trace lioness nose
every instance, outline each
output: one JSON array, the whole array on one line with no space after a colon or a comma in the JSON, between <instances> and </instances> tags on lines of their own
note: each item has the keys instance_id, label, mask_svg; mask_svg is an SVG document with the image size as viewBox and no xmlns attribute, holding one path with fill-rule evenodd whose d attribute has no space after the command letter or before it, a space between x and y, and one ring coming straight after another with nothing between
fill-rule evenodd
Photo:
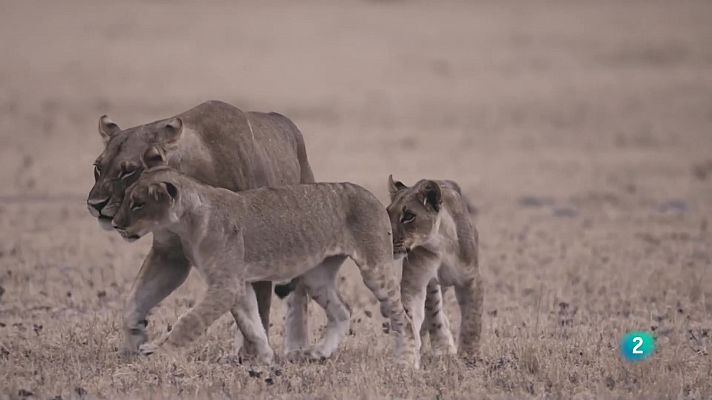
<instances>
[{"instance_id":1,"label":"lioness nose","mask_svg":"<svg viewBox=\"0 0 712 400\"><path fill-rule=\"evenodd\" d=\"M106 199L97 200L93 199L89 199L87 200L87 204L92 207L98 211L100 211L105 207L109 200L108 198Z\"/></svg>"}]
</instances>

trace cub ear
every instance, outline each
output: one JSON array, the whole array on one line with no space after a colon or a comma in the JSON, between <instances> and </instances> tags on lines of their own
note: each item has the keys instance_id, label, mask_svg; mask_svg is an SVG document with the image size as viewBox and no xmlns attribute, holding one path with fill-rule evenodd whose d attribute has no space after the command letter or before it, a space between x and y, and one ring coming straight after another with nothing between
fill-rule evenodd
<instances>
[{"instance_id":1,"label":"cub ear","mask_svg":"<svg viewBox=\"0 0 712 400\"><path fill-rule=\"evenodd\" d=\"M162 143L173 143L177 141L181 136L183 127L183 123L181 119L176 117L169 120L163 125L158 128L158 132L156 134L156 140Z\"/></svg>"},{"instance_id":2,"label":"cub ear","mask_svg":"<svg viewBox=\"0 0 712 400\"><path fill-rule=\"evenodd\" d=\"M440 187L436 182L428 180L428 181L423 182L420 191L419 191L422 197L423 206L432 208L436 212L440 210L442 203L442 193Z\"/></svg>"},{"instance_id":3,"label":"cub ear","mask_svg":"<svg viewBox=\"0 0 712 400\"><path fill-rule=\"evenodd\" d=\"M168 182L164 182L165 186L166 186L166 190L169 196L175 201L178 197L178 190L176 186L172 183Z\"/></svg>"},{"instance_id":4,"label":"cub ear","mask_svg":"<svg viewBox=\"0 0 712 400\"><path fill-rule=\"evenodd\" d=\"M148 188L148 195L152 198L157 201L164 197L172 200L176 200L178 196L178 191L177 187L173 184L169 182L159 182L150 184Z\"/></svg>"},{"instance_id":5,"label":"cub ear","mask_svg":"<svg viewBox=\"0 0 712 400\"><path fill-rule=\"evenodd\" d=\"M147 169L155 167L166 164L166 158L165 151L161 148L157 146L152 146L144 152L142 158L142 162Z\"/></svg>"},{"instance_id":6,"label":"cub ear","mask_svg":"<svg viewBox=\"0 0 712 400\"><path fill-rule=\"evenodd\" d=\"M111 137L121 130L119 126L114 122L106 115L102 115L99 120L98 126L98 130L101 137L105 144L109 141Z\"/></svg>"},{"instance_id":7,"label":"cub ear","mask_svg":"<svg viewBox=\"0 0 712 400\"><path fill-rule=\"evenodd\" d=\"M407 188L407 186L402 183L403 182L397 181L394 182L392 175L389 175L388 180L388 184L389 192L391 199L392 200L393 200L395 196L399 191Z\"/></svg>"}]
</instances>

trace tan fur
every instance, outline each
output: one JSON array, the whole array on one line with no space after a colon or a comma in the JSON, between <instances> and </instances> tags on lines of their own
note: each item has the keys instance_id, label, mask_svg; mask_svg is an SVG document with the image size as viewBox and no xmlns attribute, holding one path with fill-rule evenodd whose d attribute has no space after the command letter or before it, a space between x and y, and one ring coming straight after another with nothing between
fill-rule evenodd
<instances>
[{"instance_id":1,"label":"tan fur","mask_svg":"<svg viewBox=\"0 0 712 400\"><path fill-rule=\"evenodd\" d=\"M393 258L390 223L383 207L373 195L361 187L347 183L322 183L253 189L236 193L202 184L167 167L148 169L127 191L127 195L113 221L114 227L127 239L132 240L151 232L158 234L170 233L178 237L188 259L204 277L208 287L205 297L191 310L182 316L168 335L155 343L141 346L144 352L149 353L161 348L171 351L189 344L222 314L232 310L240 328L248 339L257 344L260 360L270 362L273 354L263 330L254 328L259 325L252 293L245 290L247 284L260 280L285 281L299 276L311 297L326 310L328 321L324 337L308 354L314 358L330 357L349 328L350 315L335 289L336 274L344 258L349 257L359 266L364 282L381 303L381 309L390 319L397 336L396 349L399 362L416 363L414 329L403 309L392 270Z\"/></svg>"},{"instance_id":2,"label":"tan fur","mask_svg":"<svg viewBox=\"0 0 712 400\"><path fill-rule=\"evenodd\" d=\"M418 350L429 332L432 350L437 354L454 354L456 350L447 318L442 309L442 288L454 286L461 314L461 325L457 352L468 358L472 358L478 355L481 329L483 291L478 270L478 238L477 231L470 221L467 204L457 184L451 181L422 180L410 188L399 182L395 182L389 177L389 188L391 203L387 208L393 231L394 249L395 255L404 256L401 289L402 300L407 312L412 316L414 327L421 334L416 346Z\"/></svg>"},{"instance_id":3,"label":"tan fur","mask_svg":"<svg viewBox=\"0 0 712 400\"><path fill-rule=\"evenodd\" d=\"M284 116L274 113L244 112L231 105L217 101L209 101L174 117L123 130L106 116L100 117L98 129L106 148L95 162L95 183L87 199L89 211L97 218L103 227L110 229L110 221L115 215L124 197L125 189L138 179L145 167L143 160L144 154L151 163L164 163L204 183L234 191L266 186L314 182L314 178L307 159L304 141L300 132L292 122ZM141 268L127 303L124 321L126 337L125 351L135 352L139 345L147 341L146 318L147 312L184 281L190 269L190 264L177 237L169 232L159 232L153 236L153 245ZM271 293L271 282L254 283L263 327L268 330ZM297 348L306 344L306 317L294 312L294 330L287 332L293 347ZM302 290L292 296L291 301L306 306L307 298L298 298Z\"/></svg>"}]
</instances>

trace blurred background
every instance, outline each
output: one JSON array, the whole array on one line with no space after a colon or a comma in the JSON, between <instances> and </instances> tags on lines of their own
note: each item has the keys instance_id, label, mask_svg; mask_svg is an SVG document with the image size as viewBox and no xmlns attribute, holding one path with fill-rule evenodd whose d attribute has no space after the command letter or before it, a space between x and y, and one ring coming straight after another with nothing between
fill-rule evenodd
<instances>
[{"instance_id":1,"label":"blurred background","mask_svg":"<svg viewBox=\"0 0 712 400\"><path fill-rule=\"evenodd\" d=\"M326 180L353 180L381 187L387 172L411 180L425 175L457 178L472 190L506 192L547 186L546 190L568 195L571 186L607 184L606 177L592 165L622 162L619 179L637 168L652 170L682 157L694 162L709 153L710 87L712 59L710 7L706 2L530 2L346 2L337 4L328 2L211 2L200 5L188 2L2 2L0 92L3 194L68 192L83 194L91 184L91 164L102 148L95 127L98 116L106 112L124 128L177 114L207 99L221 99L247 110L278 111L292 118L305 134L317 177ZM658 191L648 177L635 182L642 188Z\"/></svg>"},{"instance_id":2,"label":"blurred background","mask_svg":"<svg viewBox=\"0 0 712 400\"><path fill-rule=\"evenodd\" d=\"M102 231L83 203L93 182L92 163L103 149L96 123L106 113L124 129L175 115L211 98L226 101L244 110L277 111L291 118L303 132L317 181L352 181L370 189L385 203L388 173L409 184L423 177L454 179L479 211L473 219L480 229L481 271L486 281L484 366L476 371L473 385L486 391L533 394L553 388L568 394L579 388L632 391L643 381L672 396L702 394L703 372L710 369L707 332L712 328L712 243L708 226L712 208L712 3L708 1L476 1L470 2L352 1L335 2L39 1L0 1L0 289L0 342L11 355L0 360L8 366L7 385L44 385L13 357L24 347L55 341L58 359L70 343L58 335L47 339L26 327L29 318L62 331L70 320L83 327L100 314L106 337L115 340L122 302L150 243L125 244L115 233ZM620 333L634 329L654 329L662 343L659 357L645 374L630 376L614 351ZM356 313L373 306L360 281L349 279L341 284ZM171 322L185 306L180 299L199 294L195 277L157 315ZM100 375L68 371L67 381L83 376L95 390L115 390ZM514 368L524 351L539 360L535 372ZM280 343L282 303L275 302L273 341ZM573 352L596 335L598 352ZM357 349L369 341L359 335L345 346ZM380 322L362 331L377 335ZM225 343L230 335L215 332Z\"/></svg>"}]
</instances>

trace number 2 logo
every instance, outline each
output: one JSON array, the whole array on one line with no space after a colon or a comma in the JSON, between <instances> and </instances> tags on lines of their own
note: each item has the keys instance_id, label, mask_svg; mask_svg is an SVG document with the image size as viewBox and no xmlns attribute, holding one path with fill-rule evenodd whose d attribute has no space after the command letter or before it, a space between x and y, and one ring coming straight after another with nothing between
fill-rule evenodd
<instances>
[{"instance_id":1,"label":"number 2 logo","mask_svg":"<svg viewBox=\"0 0 712 400\"><path fill-rule=\"evenodd\" d=\"M621 354L626 360L634 362L642 361L652 355L655 349L655 338L648 332L635 331L633 332L629 332L622 336L620 349Z\"/></svg>"},{"instance_id":2,"label":"number 2 logo","mask_svg":"<svg viewBox=\"0 0 712 400\"><path fill-rule=\"evenodd\" d=\"M633 338L633 342L636 343L638 343L633 347L632 352L632 354L643 354L643 351L640 350L641 345L642 346L644 342L642 338L639 336L637 336Z\"/></svg>"}]
</instances>

